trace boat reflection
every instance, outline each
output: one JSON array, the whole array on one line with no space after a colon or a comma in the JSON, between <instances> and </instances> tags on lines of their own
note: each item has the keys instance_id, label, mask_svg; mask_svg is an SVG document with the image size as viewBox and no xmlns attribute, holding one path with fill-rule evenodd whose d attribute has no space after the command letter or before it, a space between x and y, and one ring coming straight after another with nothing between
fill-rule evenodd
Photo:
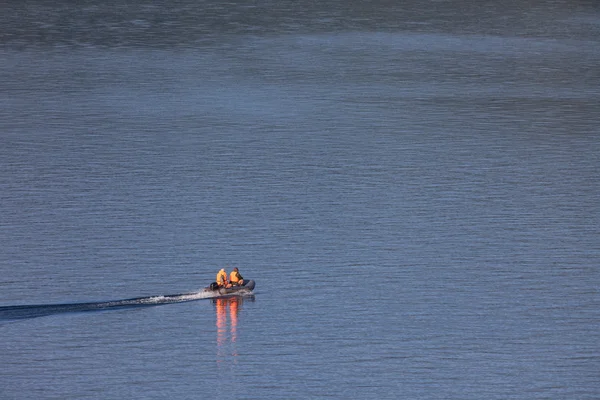
<instances>
[{"instance_id":1,"label":"boat reflection","mask_svg":"<svg viewBox=\"0 0 600 400\"><path fill-rule=\"evenodd\" d=\"M238 315L244 300L253 300L253 298L245 298L237 296L214 299L212 304L215 304L216 312L217 344L217 364L220 365L226 361L232 359L234 364L238 362L236 359L238 355L237 343L238 339Z\"/></svg>"}]
</instances>

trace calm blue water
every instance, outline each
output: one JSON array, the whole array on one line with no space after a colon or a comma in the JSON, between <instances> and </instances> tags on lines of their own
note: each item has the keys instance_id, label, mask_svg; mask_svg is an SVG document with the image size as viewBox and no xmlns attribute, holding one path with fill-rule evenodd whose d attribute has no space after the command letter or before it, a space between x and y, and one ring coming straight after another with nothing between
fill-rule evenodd
<instances>
[{"instance_id":1,"label":"calm blue water","mask_svg":"<svg viewBox=\"0 0 600 400\"><path fill-rule=\"evenodd\" d=\"M336 2L328 5L304 2L176 2L169 6L148 0L117 4L28 2L2 5L0 25L0 398L13 399L229 398L598 399L600 393L600 10L580 2L490 3L450 2ZM214 280L217 270L227 266L258 282L252 298L213 301L194 294ZM150 304L131 307L119 300L142 297ZM171 302L160 296L193 293Z\"/></svg>"}]
</instances>

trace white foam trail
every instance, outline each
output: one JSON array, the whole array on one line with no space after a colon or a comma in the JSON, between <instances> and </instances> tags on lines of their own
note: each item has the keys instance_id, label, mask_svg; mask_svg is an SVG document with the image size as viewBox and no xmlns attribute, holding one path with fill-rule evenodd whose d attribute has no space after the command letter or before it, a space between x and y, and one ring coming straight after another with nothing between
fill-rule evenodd
<instances>
[{"instance_id":1,"label":"white foam trail","mask_svg":"<svg viewBox=\"0 0 600 400\"><path fill-rule=\"evenodd\" d=\"M165 295L142 297L120 300L101 302L73 303L67 304L44 304L32 305L6 306L0 307L0 321L5 320L14 320L40 317L59 313L76 312L95 311L133 307L148 306L184 302L211 298L237 296L250 296L254 293L250 290L243 290L239 291L234 294L224 295L214 291L202 289L196 292L169 295Z\"/></svg>"}]
</instances>

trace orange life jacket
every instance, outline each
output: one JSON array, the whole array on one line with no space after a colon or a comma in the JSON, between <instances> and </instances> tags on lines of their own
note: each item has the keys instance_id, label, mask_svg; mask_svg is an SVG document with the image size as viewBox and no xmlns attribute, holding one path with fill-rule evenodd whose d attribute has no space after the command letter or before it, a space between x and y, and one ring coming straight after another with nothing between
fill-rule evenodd
<instances>
[{"instance_id":1,"label":"orange life jacket","mask_svg":"<svg viewBox=\"0 0 600 400\"><path fill-rule=\"evenodd\" d=\"M240 274L236 271L232 271L230 274L230 281L232 284L236 284L242 279Z\"/></svg>"},{"instance_id":2,"label":"orange life jacket","mask_svg":"<svg viewBox=\"0 0 600 400\"><path fill-rule=\"evenodd\" d=\"M226 273L223 269L219 271L216 277L216 281L219 286L224 286L228 283L227 280L227 275Z\"/></svg>"}]
</instances>

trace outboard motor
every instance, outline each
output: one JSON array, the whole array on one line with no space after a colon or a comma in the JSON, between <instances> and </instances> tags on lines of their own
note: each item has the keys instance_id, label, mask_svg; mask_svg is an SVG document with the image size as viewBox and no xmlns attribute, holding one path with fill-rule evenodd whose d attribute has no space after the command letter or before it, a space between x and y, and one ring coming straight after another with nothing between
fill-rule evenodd
<instances>
[{"instance_id":1,"label":"outboard motor","mask_svg":"<svg viewBox=\"0 0 600 400\"><path fill-rule=\"evenodd\" d=\"M218 286L217 282L212 282L209 287L210 289L210 290L214 291L218 290L219 287Z\"/></svg>"}]
</instances>

